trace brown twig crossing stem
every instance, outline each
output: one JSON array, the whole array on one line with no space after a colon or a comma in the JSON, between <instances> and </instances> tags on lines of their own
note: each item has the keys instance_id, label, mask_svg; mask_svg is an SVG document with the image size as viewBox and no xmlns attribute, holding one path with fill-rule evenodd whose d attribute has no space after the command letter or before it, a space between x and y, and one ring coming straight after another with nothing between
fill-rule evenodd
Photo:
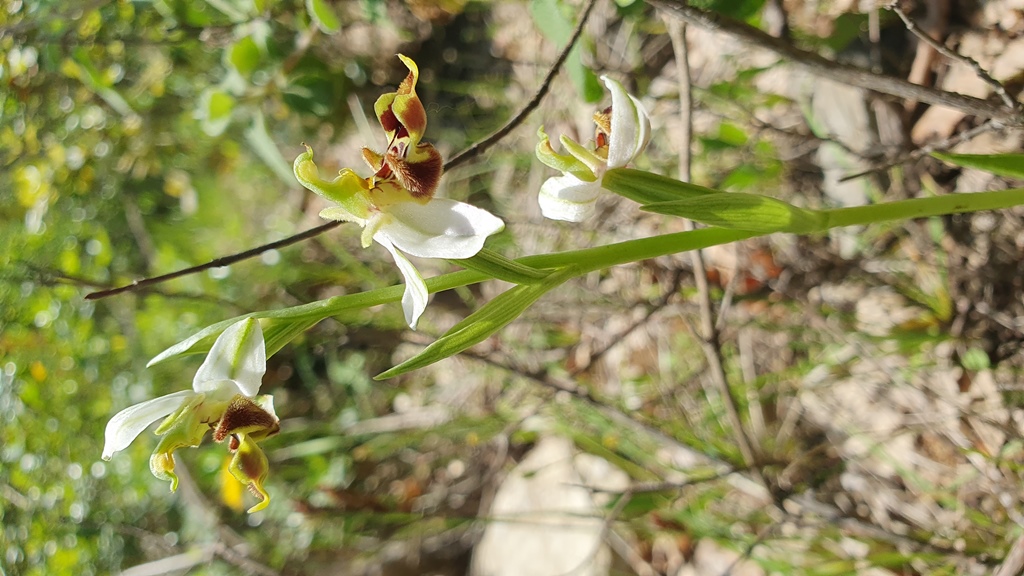
<instances>
[{"instance_id":1,"label":"brown twig crossing stem","mask_svg":"<svg viewBox=\"0 0 1024 576\"><path fill-rule=\"evenodd\" d=\"M318 235L340 225L341 221L332 221L317 227L289 237L242 252L212 260L206 263L159 276L142 279L120 287L91 293L85 296L85 300L95 300L139 289L209 269L226 266L261 254L267 251L287 246Z\"/></svg>"},{"instance_id":2,"label":"brown twig crossing stem","mask_svg":"<svg viewBox=\"0 0 1024 576\"><path fill-rule=\"evenodd\" d=\"M1010 126L1024 126L1024 115L1001 104L963 95L914 84L898 78L878 74L853 66L829 60L815 53L799 49L785 40L777 38L747 24L679 2L671 2L667 0L646 0L652 5L695 26L736 36L754 45L771 51L789 62L802 67L815 75L842 83L909 100L915 100L938 106L959 110L971 115L996 120Z\"/></svg>"}]
</instances>

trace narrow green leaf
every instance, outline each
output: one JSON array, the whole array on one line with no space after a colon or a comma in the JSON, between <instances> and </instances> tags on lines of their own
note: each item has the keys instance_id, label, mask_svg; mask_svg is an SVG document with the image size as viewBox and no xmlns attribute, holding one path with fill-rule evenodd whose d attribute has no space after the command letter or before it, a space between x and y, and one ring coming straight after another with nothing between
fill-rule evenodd
<instances>
[{"instance_id":1,"label":"narrow green leaf","mask_svg":"<svg viewBox=\"0 0 1024 576\"><path fill-rule=\"evenodd\" d=\"M329 34L333 34L339 31L341 27L339 19L331 6L324 0L306 0L306 7L309 14L322 32Z\"/></svg>"},{"instance_id":2,"label":"narrow green leaf","mask_svg":"<svg viewBox=\"0 0 1024 576\"><path fill-rule=\"evenodd\" d=\"M608 169L602 180L602 185L605 189L642 204L650 204L687 199L722 193L721 191L683 182L672 178L651 173L646 171L626 168Z\"/></svg>"},{"instance_id":3,"label":"narrow green leaf","mask_svg":"<svg viewBox=\"0 0 1024 576\"><path fill-rule=\"evenodd\" d=\"M551 275L545 282L535 284L515 286L495 298L457 324L415 356L388 370L375 376L376 380L388 379L429 365L459 353L489 337L518 317L539 298L574 275L575 270L566 269Z\"/></svg>"},{"instance_id":4,"label":"narrow green leaf","mask_svg":"<svg viewBox=\"0 0 1024 576\"><path fill-rule=\"evenodd\" d=\"M507 258L491 250L484 248L474 257L467 259L457 259L449 260L454 264L461 266L467 269L477 271L490 277L521 285L537 283L549 275L551 271L543 271Z\"/></svg>"},{"instance_id":5,"label":"narrow green leaf","mask_svg":"<svg viewBox=\"0 0 1024 576\"><path fill-rule=\"evenodd\" d=\"M286 326L277 327L279 322L285 325L292 322L305 321L311 326L324 319L346 311L363 309L378 305L400 301L404 290L403 286L399 285L353 294L343 295L288 308L255 312L218 322L169 347L150 360L147 366L151 366L169 359L180 356L204 353L208 351L219 334L230 325L246 318L270 319L264 331L269 356L282 348L290 338L300 334L301 330L292 334ZM433 293L481 281L487 277L475 272L461 271L425 280L429 291ZM300 325L296 322L293 327Z\"/></svg>"},{"instance_id":6,"label":"narrow green leaf","mask_svg":"<svg viewBox=\"0 0 1024 576\"><path fill-rule=\"evenodd\" d=\"M535 24L547 39L561 46L568 43L576 24L566 16L561 8L559 0L532 0L530 4L530 12ZM587 102L591 103L599 101L603 95L603 89L595 74L582 63L580 46L578 42L570 52L564 65L569 76L581 97Z\"/></svg>"},{"instance_id":7,"label":"narrow green leaf","mask_svg":"<svg viewBox=\"0 0 1024 576\"><path fill-rule=\"evenodd\" d=\"M251 126L245 131L245 138L253 150L275 174L285 183L292 185L296 182L291 168L291 164L283 158L278 147L271 137L266 128L264 116L261 111L255 111Z\"/></svg>"},{"instance_id":8,"label":"narrow green leaf","mask_svg":"<svg viewBox=\"0 0 1024 576\"><path fill-rule=\"evenodd\" d=\"M745 193L722 193L695 198L643 205L642 210L663 214L682 217L713 226L762 233L784 232L805 234L825 230L825 217L823 213L796 207L783 201L765 196Z\"/></svg>"},{"instance_id":9,"label":"narrow green leaf","mask_svg":"<svg viewBox=\"0 0 1024 576\"><path fill-rule=\"evenodd\" d=\"M1020 179L1024 179L1024 154L1013 153L991 154L959 154L939 152L933 152L932 156L949 163L959 166L983 170L1001 176Z\"/></svg>"}]
</instances>

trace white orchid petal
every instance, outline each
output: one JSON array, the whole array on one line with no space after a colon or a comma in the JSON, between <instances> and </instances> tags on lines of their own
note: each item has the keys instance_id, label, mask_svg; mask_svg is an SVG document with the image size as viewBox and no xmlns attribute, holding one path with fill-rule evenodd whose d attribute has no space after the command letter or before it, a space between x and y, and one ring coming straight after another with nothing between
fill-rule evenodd
<instances>
[{"instance_id":1,"label":"white orchid petal","mask_svg":"<svg viewBox=\"0 0 1024 576\"><path fill-rule=\"evenodd\" d=\"M574 222L581 222L594 213L596 200L601 191L600 184L583 181L571 175L566 175L559 177L552 177L545 181L541 187L538 201L543 215L550 219Z\"/></svg>"},{"instance_id":2,"label":"white orchid petal","mask_svg":"<svg viewBox=\"0 0 1024 576\"><path fill-rule=\"evenodd\" d=\"M442 198L435 198L425 204L414 202L401 202L388 207L389 220L380 230L376 237L385 236L400 250L415 257L454 259L470 258L479 252L487 238L505 228L503 221L485 210L464 203Z\"/></svg>"},{"instance_id":3,"label":"white orchid petal","mask_svg":"<svg viewBox=\"0 0 1024 576\"><path fill-rule=\"evenodd\" d=\"M218 337L205 360L194 377L193 388L196 392L212 392L224 389L226 383L232 383L239 392L250 398L255 396L259 390L266 367L266 355L264 337L259 323L256 319L248 318L229 327Z\"/></svg>"},{"instance_id":4,"label":"white orchid petal","mask_svg":"<svg viewBox=\"0 0 1024 576\"><path fill-rule=\"evenodd\" d=\"M625 166L639 153L649 128L645 128L647 120L646 112L636 99L630 96L619 82L602 75L602 79L612 95L611 126L611 132L609 136L608 168L617 168Z\"/></svg>"},{"instance_id":5,"label":"white orchid petal","mask_svg":"<svg viewBox=\"0 0 1024 576\"><path fill-rule=\"evenodd\" d=\"M406 321L410 327L415 330L419 319L426 307L429 293L422 277L414 266L395 246L384 232L380 232L373 238L389 251L392 255L405 280L405 289L402 300L402 304Z\"/></svg>"},{"instance_id":6,"label":"white orchid petal","mask_svg":"<svg viewBox=\"0 0 1024 576\"><path fill-rule=\"evenodd\" d=\"M105 442L102 454L103 460L109 460L114 453L124 449L153 422L172 413L184 404L191 397L195 395L194 391L185 390L142 402L124 409L111 418L105 429Z\"/></svg>"},{"instance_id":7,"label":"white orchid petal","mask_svg":"<svg viewBox=\"0 0 1024 576\"><path fill-rule=\"evenodd\" d=\"M643 151L649 143L651 136L651 129L649 116L643 104L634 95L628 95L635 106L640 130L638 137L638 141L637 148L633 154L633 159Z\"/></svg>"}]
</instances>

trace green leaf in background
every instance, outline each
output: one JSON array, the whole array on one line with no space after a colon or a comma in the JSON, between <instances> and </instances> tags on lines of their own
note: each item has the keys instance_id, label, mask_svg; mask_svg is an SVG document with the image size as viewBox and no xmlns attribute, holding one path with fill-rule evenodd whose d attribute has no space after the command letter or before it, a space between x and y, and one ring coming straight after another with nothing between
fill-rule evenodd
<instances>
[{"instance_id":1,"label":"green leaf in background","mask_svg":"<svg viewBox=\"0 0 1024 576\"><path fill-rule=\"evenodd\" d=\"M201 121L203 132L212 137L222 134L229 124L235 104L234 96L220 89L214 88L206 91L201 95L199 107L195 114Z\"/></svg>"},{"instance_id":2,"label":"green leaf in background","mask_svg":"<svg viewBox=\"0 0 1024 576\"><path fill-rule=\"evenodd\" d=\"M328 34L333 34L338 32L341 27L339 19L331 6L324 0L306 0L306 5L307 11L312 19L321 31Z\"/></svg>"},{"instance_id":3,"label":"green leaf in background","mask_svg":"<svg viewBox=\"0 0 1024 576\"><path fill-rule=\"evenodd\" d=\"M251 36L247 36L237 41L229 50L228 58L232 66L234 66L239 73L247 77L259 66L261 59L261 52L255 40Z\"/></svg>"},{"instance_id":4,"label":"green leaf in background","mask_svg":"<svg viewBox=\"0 0 1024 576\"><path fill-rule=\"evenodd\" d=\"M256 111L251 125L245 132L245 138L253 150L275 174L285 183L291 185L296 183L290 163L283 158L279 149L267 130L264 117L261 111Z\"/></svg>"},{"instance_id":5,"label":"green leaf in background","mask_svg":"<svg viewBox=\"0 0 1024 576\"><path fill-rule=\"evenodd\" d=\"M742 193L722 193L688 199L644 205L642 210L663 214L683 217L712 226L763 233L783 232L796 233L811 233L825 229L825 215L819 212L800 208L777 199L761 195Z\"/></svg>"},{"instance_id":6,"label":"green leaf in background","mask_svg":"<svg viewBox=\"0 0 1024 576\"><path fill-rule=\"evenodd\" d=\"M961 364L965 369L973 371L979 371L987 369L991 367L991 363L989 355L982 349L975 347L970 347L961 355Z\"/></svg>"},{"instance_id":7,"label":"green leaf in background","mask_svg":"<svg viewBox=\"0 0 1024 576\"><path fill-rule=\"evenodd\" d=\"M723 14L732 18L745 21L753 17L759 13L764 4L764 0L712 0L707 7L711 10Z\"/></svg>"},{"instance_id":8,"label":"green leaf in background","mask_svg":"<svg viewBox=\"0 0 1024 576\"><path fill-rule=\"evenodd\" d=\"M961 154L938 152L933 152L932 156L944 161L958 166L979 169L1001 176L1020 179L1024 179L1024 154L1011 153L993 154Z\"/></svg>"},{"instance_id":9,"label":"green leaf in background","mask_svg":"<svg viewBox=\"0 0 1024 576\"><path fill-rule=\"evenodd\" d=\"M288 84L282 91L282 97L289 107L298 112L307 112L323 118L328 116L336 103L345 101L345 96L342 88L320 74L311 73L293 77Z\"/></svg>"},{"instance_id":10,"label":"green leaf in background","mask_svg":"<svg viewBox=\"0 0 1024 576\"><path fill-rule=\"evenodd\" d=\"M532 0L530 4L530 12L535 24L546 38L560 46L564 46L569 40L575 27L575 23L564 15L559 0ZM588 103L598 102L603 96L603 89L595 74L582 64L580 43L577 43L570 52L565 65L571 79L581 97Z\"/></svg>"}]
</instances>

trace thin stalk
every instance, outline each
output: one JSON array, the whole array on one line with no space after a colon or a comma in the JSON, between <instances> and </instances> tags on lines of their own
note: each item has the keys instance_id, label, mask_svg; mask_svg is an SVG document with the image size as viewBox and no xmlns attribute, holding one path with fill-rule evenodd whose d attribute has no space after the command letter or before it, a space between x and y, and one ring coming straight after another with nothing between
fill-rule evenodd
<instances>
[{"instance_id":1,"label":"thin stalk","mask_svg":"<svg viewBox=\"0 0 1024 576\"><path fill-rule=\"evenodd\" d=\"M998 191L953 194L924 198L919 198L880 204L824 210L826 224L824 230L839 227L868 224L887 221L921 218L961 213L1004 209L1024 204L1024 188Z\"/></svg>"}]
</instances>

